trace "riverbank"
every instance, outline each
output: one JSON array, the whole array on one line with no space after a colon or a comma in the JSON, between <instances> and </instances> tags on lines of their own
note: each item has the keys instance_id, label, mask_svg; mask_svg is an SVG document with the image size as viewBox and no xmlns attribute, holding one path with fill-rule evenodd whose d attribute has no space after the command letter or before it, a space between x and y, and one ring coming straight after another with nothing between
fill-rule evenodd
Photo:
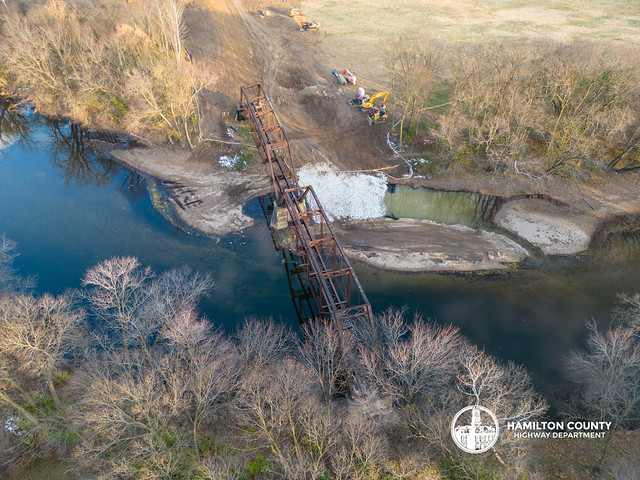
<instances>
[{"instance_id":1,"label":"riverbank","mask_svg":"<svg viewBox=\"0 0 640 480\"><path fill-rule=\"evenodd\" d=\"M424 271L450 272L500 270L522 262L530 253L515 241L497 233L474 229L461 225L447 225L427 220L378 218L360 221L341 220L334 223L335 230L350 258L384 270L415 272ZM262 165L238 172L221 166L214 155L198 157L185 150L161 146L110 151L112 157L128 167L157 179L164 185L177 217L187 226L208 235L223 235L243 230L255 224L255 220L244 213L243 208L250 200L269 191L271 187L266 167ZM510 200L505 201L493 219L497 225L541 250L545 255L572 255L586 250L600 225L616 214L640 211L640 201L633 201L629 185L623 208L614 203L612 198L602 202L603 195L574 198L573 204L590 205L590 210L552 199L546 195L535 198L520 198L525 194L522 190ZM571 199L566 188L561 199L567 202ZM494 186L491 194L503 193ZM454 178L447 186L455 187Z\"/></svg>"},{"instance_id":2,"label":"riverbank","mask_svg":"<svg viewBox=\"0 0 640 480\"><path fill-rule=\"evenodd\" d=\"M243 230L254 225L256 221L243 212L243 206L251 199L268 192L272 186L265 168L258 168L253 172L229 170L215 163L208 158L199 158L185 150L167 147L151 146L144 148L120 149L111 151L110 156L119 162L134 170L154 177L162 182L166 190L169 200L174 206L175 215L186 225L206 235L222 235Z\"/></svg>"}]
</instances>

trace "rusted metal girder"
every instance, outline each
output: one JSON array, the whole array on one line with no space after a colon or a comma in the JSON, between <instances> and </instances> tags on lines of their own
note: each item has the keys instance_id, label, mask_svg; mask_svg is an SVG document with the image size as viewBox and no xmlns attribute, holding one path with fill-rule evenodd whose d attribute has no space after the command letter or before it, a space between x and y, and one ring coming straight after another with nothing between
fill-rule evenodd
<instances>
[{"instance_id":1,"label":"rusted metal girder","mask_svg":"<svg viewBox=\"0 0 640 480\"><path fill-rule=\"evenodd\" d=\"M356 319L368 321L373 328L373 317L370 304L362 287L344 251L335 234L312 186L299 186L294 161L288 139L261 85L241 87L240 112L248 121L263 162L268 163L274 189L274 200L279 208L286 208L289 216L289 225L293 227L296 233L296 249L302 258L307 280L319 314L344 324L350 324Z\"/></svg>"}]
</instances>

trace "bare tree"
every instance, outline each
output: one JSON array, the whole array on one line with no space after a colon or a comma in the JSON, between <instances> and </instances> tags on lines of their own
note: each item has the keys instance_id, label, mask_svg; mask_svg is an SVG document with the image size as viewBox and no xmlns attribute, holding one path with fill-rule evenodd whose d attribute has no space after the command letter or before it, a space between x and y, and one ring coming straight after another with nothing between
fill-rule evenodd
<instances>
[{"instance_id":1,"label":"bare tree","mask_svg":"<svg viewBox=\"0 0 640 480\"><path fill-rule=\"evenodd\" d=\"M633 295L625 294L618 294L618 304L613 308L612 316L615 322L635 329L640 331L640 294L637 293Z\"/></svg>"},{"instance_id":2,"label":"bare tree","mask_svg":"<svg viewBox=\"0 0 640 480\"><path fill-rule=\"evenodd\" d=\"M336 322L328 321L317 321L308 323L303 326L305 341L299 348L299 355L302 363L314 373L323 393L325 402L330 410L334 395L347 388L356 363L355 352L356 346L355 339L351 332L345 332Z\"/></svg>"},{"instance_id":3,"label":"bare tree","mask_svg":"<svg viewBox=\"0 0 640 480\"><path fill-rule=\"evenodd\" d=\"M77 420L86 431L82 447L84 459L90 464L105 456L112 466L116 466L119 456L124 454L129 460L125 468L129 470L134 459L155 459L174 446L180 434L179 421L188 404L188 398L183 394L188 389L183 370L169 358L159 356L152 365L142 353L134 350L130 352L126 367L121 354L105 352L99 357L95 356L87 360L82 371L75 379L76 388L82 395L77 407L78 413Z\"/></svg>"},{"instance_id":4,"label":"bare tree","mask_svg":"<svg viewBox=\"0 0 640 480\"><path fill-rule=\"evenodd\" d=\"M341 479L358 479L377 478L376 475L380 470L385 459L388 446L385 437L378 433L378 424L369 416L358 412L354 412L343 418L339 425L340 433L335 445L332 449L330 461L333 471L333 478Z\"/></svg>"},{"instance_id":5,"label":"bare tree","mask_svg":"<svg viewBox=\"0 0 640 480\"><path fill-rule=\"evenodd\" d=\"M304 448L304 432L301 426L300 419L307 401L311 393L312 374L291 358L286 358L263 371L254 371L242 380L241 390L237 396L235 403L238 418L245 427L249 427L255 431L254 437L260 445L269 449L284 468L303 460L306 455Z\"/></svg>"},{"instance_id":6,"label":"bare tree","mask_svg":"<svg viewBox=\"0 0 640 480\"><path fill-rule=\"evenodd\" d=\"M233 343L219 332L212 332L207 320L203 319L197 320L193 311L184 311L175 317L163 334L177 351L176 359L180 364L186 384L184 395L189 396L191 403L188 413L192 426L193 443L196 456L199 455L199 436L201 427L205 420L214 418L216 413L237 383L241 368L239 356Z\"/></svg>"},{"instance_id":7,"label":"bare tree","mask_svg":"<svg viewBox=\"0 0 640 480\"><path fill-rule=\"evenodd\" d=\"M439 68L440 56L443 48L435 42L430 42L426 45L420 45L411 42L399 41L391 47L387 54L387 66L392 76L393 89L392 94L392 102L401 108L400 129L399 143L402 144L404 130L407 126L405 122L408 116L408 128L415 129L422 118L422 110L432 94L436 81L436 75Z\"/></svg>"},{"instance_id":8,"label":"bare tree","mask_svg":"<svg viewBox=\"0 0 640 480\"><path fill-rule=\"evenodd\" d=\"M175 56L175 60L178 65L182 62L184 53L183 50L183 40L186 30L183 21L184 8L185 0L155 0L155 5L157 12L157 17L166 51L168 56L171 55Z\"/></svg>"},{"instance_id":9,"label":"bare tree","mask_svg":"<svg viewBox=\"0 0 640 480\"><path fill-rule=\"evenodd\" d=\"M611 327L605 334L599 332L595 322L591 321L586 324L590 332L584 349L573 351L568 360L568 369L574 381L582 387L581 400L585 413L595 415L601 421L611 421L612 425L608 432L601 457L594 469L601 469L615 430L626 421L636 417L640 411L640 342L633 328L622 326Z\"/></svg>"},{"instance_id":10,"label":"bare tree","mask_svg":"<svg viewBox=\"0 0 640 480\"><path fill-rule=\"evenodd\" d=\"M132 329L136 327L135 322L146 298L145 291L149 279L153 277L153 273L149 267L142 268L137 258L131 257L114 257L98 264L87 271L82 280L83 286L88 287L86 291L86 297L94 313L105 322L107 326L119 332L124 348L125 362L128 358L129 352L129 339Z\"/></svg>"},{"instance_id":11,"label":"bare tree","mask_svg":"<svg viewBox=\"0 0 640 480\"><path fill-rule=\"evenodd\" d=\"M546 403L535 390L529 375L524 368L511 362L503 366L483 351L473 346L466 346L460 357L460 369L457 377L459 390L477 405L487 405L495 412L500 423L523 421L541 416L548 408Z\"/></svg>"},{"instance_id":12,"label":"bare tree","mask_svg":"<svg viewBox=\"0 0 640 480\"><path fill-rule=\"evenodd\" d=\"M60 409L61 403L54 382L54 375L63 363L64 357L73 348L75 339L79 332L79 325L84 319L84 313L75 305L72 297L67 295L56 298L46 294L40 299L24 296L6 298L0 301L0 348L17 359L22 368L34 374L43 376L56 407Z\"/></svg>"},{"instance_id":13,"label":"bare tree","mask_svg":"<svg viewBox=\"0 0 640 480\"><path fill-rule=\"evenodd\" d=\"M43 6L37 2L6 14L5 19L13 27L5 30L0 55L15 86L23 87L41 110L57 114L61 112L79 122L119 128L155 136L192 147L194 134L198 134L197 96L208 80L208 75L185 60L184 38L186 31L182 18L184 11L184 0L143 0L136 2L109 4L118 13L110 15L80 3L73 6L62 0L48 0Z\"/></svg>"},{"instance_id":14,"label":"bare tree","mask_svg":"<svg viewBox=\"0 0 640 480\"><path fill-rule=\"evenodd\" d=\"M242 360L244 371L259 371L264 370L276 363L282 360L291 349L291 343L290 334L283 325L275 324L272 318L259 319L252 317L246 319L235 337Z\"/></svg>"},{"instance_id":15,"label":"bare tree","mask_svg":"<svg viewBox=\"0 0 640 480\"><path fill-rule=\"evenodd\" d=\"M179 314L197 309L199 303L214 287L215 283L210 275L192 271L188 266L169 270L162 273L149 284L148 295L144 308L144 316L158 320L158 330L162 330L164 325Z\"/></svg>"},{"instance_id":16,"label":"bare tree","mask_svg":"<svg viewBox=\"0 0 640 480\"><path fill-rule=\"evenodd\" d=\"M415 435L422 436L420 429L419 412L422 406L430 404L428 398L434 398L443 393L455 377L457 357L463 344L463 340L457 328L449 326L443 327L424 322L418 315L410 325L406 325L402 312L389 311L377 318L379 343L373 348L362 349L362 361L367 377L382 395L388 396L399 409L407 425Z\"/></svg>"}]
</instances>

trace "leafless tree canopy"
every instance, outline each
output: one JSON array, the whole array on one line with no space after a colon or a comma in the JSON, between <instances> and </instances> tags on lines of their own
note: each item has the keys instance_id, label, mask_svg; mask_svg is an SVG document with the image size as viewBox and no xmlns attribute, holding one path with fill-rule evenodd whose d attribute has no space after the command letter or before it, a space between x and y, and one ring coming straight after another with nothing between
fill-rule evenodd
<instances>
[{"instance_id":1,"label":"leafless tree canopy","mask_svg":"<svg viewBox=\"0 0 640 480\"><path fill-rule=\"evenodd\" d=\"M104 260L86 272L81 293L70 292L59 297L7 291L0 298L0 420L14 422L19 435L0 439L16 456L28 453L70 458L87 473L102 478L229 478L346 479L399 478L408 479L481 478L489 473L495 479L532 474L531 462L523 462L523 452L531 452L531 444L502 436L492 450L483 456L464 455L451 444L450 422L459 408L479 403L497 413L500 423L541 418L547 405L535 391L527 372L518 365L501 363L465 340L457 329L418 317L407 322L404 311L389 310L377 316L374 323L343 326L321 321L306 324L298 335L269 319L248 318L232 337L218 330L197 312L198 301L214 284L209 277L183 268L157 275L131 257ZM581 382L583 411L628 427L639 409L640 350L635 319L636 302L634 296L624 296L618 317L626 322L603 335L593 327L585 349L572 353L569 367ZM613 475L620 475L629 464L622 459L611 466Z\"/></svg>"},{"instance_id":2,"label":"leafless tree canopy","mask_svg":"<svg viewBox=\"0 0 640 480\"><path fill-rule=\"evenodd\" d=\"M22 88L41 110L55 114L62 113L81 123L110 128L116 128L169 140L187 146L192 146L198 133L196 97L206 83L205 77L187 58L184 47L185 28L182 19L185 0L145 0L133 2L117 2L101 0L82 2L69 2L65 0L50 0L45 3L32 2L14 5L0 12L3 22L0 64L7 68L2 81Z\"/></svg>"},{"instance_id":3,"label":"leafless tree canopy","mask_svg":"<svg viewBox=\"0 0 640 480\"><path fill-rule=\"evenodd\" d=\"M568 368L573 378L581 387L580 404L585 414L612 423L597 469L601 469L613 435L616 429L632 420L636 422L640 415L640 338L637 333L637 326L614 325L604 333L599 331L595 322L591 321L587 325L590 331L584 349L572 352L568 360Z\"/></svg>"},{"instance_id":4,"label":"leafless tree canopy","mask_svg":"<svg viewBox=\"0 0 640 480\"><path fill-rule=\"evenodd\" d=\"M637 114L640 100L638 93L640 51L634 47L584 41L561 44L543 41L503 39L491 43L452 45L433 44L428 47L403 42L402 48L390 48L387 64L392 80L396 110L401 113L399 124L413 134L422 123L426 136L436 140L437 154L445 158L450 167L534 176L555 175L574 177L585 169L624 172L639 169L640 119ZM399 129L400 143L404 131ZM410 122L404 122L410 114Z\"/></svg>"}]
</instances>

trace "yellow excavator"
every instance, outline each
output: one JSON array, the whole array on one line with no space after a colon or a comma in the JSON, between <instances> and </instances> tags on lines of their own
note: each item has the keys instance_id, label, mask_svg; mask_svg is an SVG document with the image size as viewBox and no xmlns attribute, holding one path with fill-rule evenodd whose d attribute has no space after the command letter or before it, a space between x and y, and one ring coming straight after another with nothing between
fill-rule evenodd
<instances>
[{"instance_id":1,"label":"yellow excavator","mask_svg":"<svg viewBox=\"0 0 640 480\"><path fill-rule=\"evenodd\" d=\"M320 26L318 22L310 20L305 14L301 12L299 8L292 8L288 14L295 20L298 25L300 31L315 31L319 30Z\"/></svg>"},{"instance_id":2,"label":"yellow excavator","mask_svg":"<svg viewBox=\"0 0 640 480\"><path fill-rule=\"evenodd\" d=\"M377 99L382 99L380 103L384 106L388 97L389 91L385 92L380 92L370 97L371 98L366 98L362 101L361 106L364 109L370 109L374 107L374 101L379 100Z\"/></svg>"},{"instance_id":3,"label":"yellow excavator","mask_svg":"<svg viewBox=\"0 0 640 480\"><path fill-rule=\"evenodd\" d=\"M367 119L370 125L385 122L387 118L386 101L388 97L389 91L384 92L380 92L363 101L361 105L362 110L368 110Z\"/></svg>"}]
</instances>

